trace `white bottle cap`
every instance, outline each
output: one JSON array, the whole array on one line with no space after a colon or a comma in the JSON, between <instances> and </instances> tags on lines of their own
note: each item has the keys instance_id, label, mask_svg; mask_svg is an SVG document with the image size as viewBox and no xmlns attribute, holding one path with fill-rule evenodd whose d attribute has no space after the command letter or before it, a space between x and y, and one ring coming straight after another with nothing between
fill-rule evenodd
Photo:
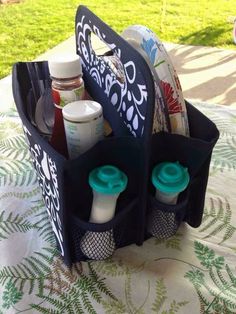
<instances>
[{"instance_id":1,"label":"white bottle cap","mask_svg":"<svg viewBox=\"0 0 236 314\"><path fill-rule=\"evenodd\" d=\"M77 101L69 103L65 106L64 106L62 111L64 119L74 122L81 122L90 121L98 117L102 114L102 107L98 102L87 100L79 100L81 101Z\"/></svg>"},{"instance_id":2,"label":"white bottle cap","mask_svg":"<svg viewBox=\"0 0 236 314\"><path fill-rule=\"evenodd\" d=\"M49 71L51 76L57 78L61 79L66 78L72 78L77 76L82 75L82 70L81 61L79 56L75 54L60 54L56 56L55 56L48 60Z\"/></svg>"}]
</instances>

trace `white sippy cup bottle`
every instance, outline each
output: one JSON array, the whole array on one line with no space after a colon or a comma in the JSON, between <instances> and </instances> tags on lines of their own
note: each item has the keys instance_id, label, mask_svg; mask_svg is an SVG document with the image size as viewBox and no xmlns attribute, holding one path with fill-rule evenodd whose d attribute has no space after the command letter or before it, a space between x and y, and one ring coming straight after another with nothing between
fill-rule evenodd
<instances>
[{"instance_id":1,"label":"white sippy cup bottle","mask_svg":"<svg viewBox=\"0 0 236 314\"><path fill-rule=\"evenodd\" d=\"M92 208L90 216L90 222L97 223L104 223L112 219L115 213L116 203L120 193L126 189L128 179L126 175L116 167L110 165L106 165L93 169L89 176L89 183L93 191L93 201Z\"/></svg>"},{"instance_id":2,"label":"white sippy cup bottle","mask_svg":"<svg viewBox=\"0 0 236 314\"><path fill-rule=\"evenodd\" d=\"M114 217L117 200L121 192L125 190L128 180L126 175L116 167L110 165L106 165L94 169L90 172L89 179L89 183L93 190L93 202L89 222L100 224L108 222ZM113 228L106 231L100 232L87 231L81 240L80 248L84 255L91 259L100 260L110 257L114 252L116 245L113 233Z\"/></svg>"},{"instance_id":3,"label":"white sippy cup bottle","mask_svg":"<svg viewBox=\"0 0 236 314\"><path fill-rule=\"evenodd\" d=\"M163 162L156 165L152 172L152 182L156 189L156 193L155 195L158 200L163 203L168 204L176 204L178 197L179 193L185 190L189 182L189 176L188 169L179 164L179 162Z\"/></svg>"}]
</instances>

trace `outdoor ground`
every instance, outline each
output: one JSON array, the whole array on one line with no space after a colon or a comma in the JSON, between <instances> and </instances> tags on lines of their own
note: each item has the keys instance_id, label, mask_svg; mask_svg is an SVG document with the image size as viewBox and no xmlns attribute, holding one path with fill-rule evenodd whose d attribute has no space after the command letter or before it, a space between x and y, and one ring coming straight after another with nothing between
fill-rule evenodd
<instances>
[{"instance_id":1,"label":"outdoor ground","mask_svg":"<svg viewBox=\"0 0 236 314\"><path fill-rule=\"evenodd\" d=\"M192 0L144 0L140 1L132 0L115 0L111 1L99 0L85 0L82 4L86 5L96 14L114 29L115 31L120 32L128 26L134 24L143 24L154 30L161 40L176 43L207 46L218 47L228 49L236 49L232 41L232 24L233 18L236 14L235 5L235 0L200 0L196 1ZM74 18L79 2L74 0L24 0L19 3L8 5L0 4L0 78L8 75L11 71L12 64L17 61L25 61L34 59L35 57L53 47L70 36L74 33Z\"/></svg>"}]
</instances>

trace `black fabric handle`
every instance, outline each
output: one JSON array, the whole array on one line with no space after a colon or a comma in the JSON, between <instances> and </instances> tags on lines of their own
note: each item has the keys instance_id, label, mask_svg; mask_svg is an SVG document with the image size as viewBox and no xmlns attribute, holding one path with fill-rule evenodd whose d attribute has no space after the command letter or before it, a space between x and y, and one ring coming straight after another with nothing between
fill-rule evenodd
<instances>
[{"instance_id":1,"label":"black fabric handle","mask_svg":"<svg viewBox=\"0 0 236 314\"><path fill-rule=\"evenodd\" d=\"M121 120L135 137L149 137L151 133L153 112L155 97L154 84L151 72L144 58L129 44L89 10L85 6L80 6L77 11L76 18L76 42L77 52L80 56L82 61L84 77L90 92L103 106L105 116L110 120L111 125L117 125L115 119ZM124 75L124 82L120 82L102 57L98 56L94 51L91 42L91 33L93 33L108 46L119 59L123 67Z\"/></svg>"}]
</instances>

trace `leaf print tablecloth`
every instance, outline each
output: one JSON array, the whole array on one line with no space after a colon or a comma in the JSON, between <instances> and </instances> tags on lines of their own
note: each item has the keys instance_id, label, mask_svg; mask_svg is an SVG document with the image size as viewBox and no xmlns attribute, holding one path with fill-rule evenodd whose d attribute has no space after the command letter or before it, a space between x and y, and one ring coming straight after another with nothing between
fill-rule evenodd
<instances>
[{"instance_id":1,"label":"leaf print tablecloth","mask_svg":"<svg viewBox=\"0 0 236 314\"><path fill-rule=\"evenodd\" d=\"M109 313L160 313L164 314L181 313L236 313L236 195L235 191L236 175L236 109L204 104L195 105L216 123L221 133L212 157L203 221L200 227L195 229L183 224L173 238L163 241L152 238L148 240L140 247L133 245L117 250L112 258L101 262L85 262L75 264L71 270L64 265L55 247L55 241L41 194L26 146L20 121L15 111L0 115L0 262L0 313L6 314L13 313Z\"/></svg>"}]
</instances>

